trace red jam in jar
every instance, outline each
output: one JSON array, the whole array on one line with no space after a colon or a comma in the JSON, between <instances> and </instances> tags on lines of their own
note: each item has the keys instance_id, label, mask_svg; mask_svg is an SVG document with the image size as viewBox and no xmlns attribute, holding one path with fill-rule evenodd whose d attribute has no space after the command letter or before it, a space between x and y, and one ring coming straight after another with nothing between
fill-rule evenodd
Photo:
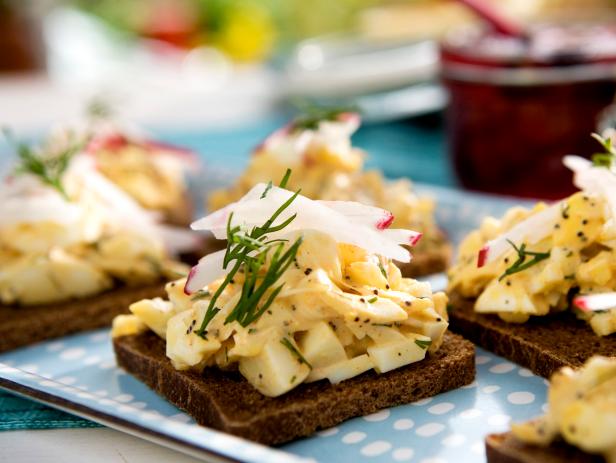
<instances>
[{"instance_id":1,"label":"red jam in jar","mask_svg":"<svg viewBox=\"0 0 616 463\"><path fill-rule=\"evenodd\" d=\"M589 157L599 146L589 135L596 130L600 113L612 102L616 91L616 25L535 25L530 28L526 39L508 37L478 29L459 30L449 35L441 45L442 77L451 97L447 112L447 128L449 147L457 175L464 186L471 189L518 196L553 199L564 197L574 191L570 174L562 164L562 156L573 153Z\"/></svg>"}]
</instances>

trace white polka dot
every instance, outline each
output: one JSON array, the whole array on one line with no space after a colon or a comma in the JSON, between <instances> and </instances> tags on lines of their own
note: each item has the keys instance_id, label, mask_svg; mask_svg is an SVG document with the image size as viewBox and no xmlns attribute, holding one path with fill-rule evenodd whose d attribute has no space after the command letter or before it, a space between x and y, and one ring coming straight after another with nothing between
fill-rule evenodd
<instances>
[{"instance_id":1,"label":"white polka dot","mask_svg":"<svg viewBox=\"0 0 616 463\"><path fill-rule=\"evenodd\" d=\"M83 363L86 365L94 365L101 362L101 358L98 356L89 356L83 360Z\"/></svg>"},{"instance_id":2,"label":"white polka dot","mask_svg":"<svg viewBox=\"0 0 616 463\"><path fill-rule=\"evenodd\" d=\"M103 397L108 395L108 392L105 390L100 390L93 393L98 396Z\"/></svg>"},{"instance_id":3,"label":"white polka dot","mask_svg":"<svg viewBox=\"0 0 616 463\"><path fill-rule=\"evenodd\" d=\"M433 423L428 423L421 426L415 431L417 435L424 437L430 437L442 432L445 428L444 424L439 423L431 422Z\"/></svg>"},{"instance_id":4,"label":"white polka dot","mask_svg":"<svg viewBox=\"0 0 616 463\"><path fill-rule=\"evenodd\" d=\"M431 398L425 398L412 403L412 405L418 406L422 406L427 404L431 402L434 399L430 397Z\"/></svg>"},{"instance_id":5,"label":"white polka dot","mask_svg":"<svg viewBox=\"0 0 616 463\"><path fill-rule=\"evenodd\" d=\"M348 444L355 444L360 442L364 440L367 436L365 433L357 431L353 431L343 436L342 441L343 443Z\"/></svg>"},{"instance_id":6,"label":"white polka dot","mask_svg":"<svg viewBox=\"0 0 616 463\"><path fill-rule=\"evenodd\" d=\"M140 418L144 420L148 420L148 421L160 419L162 417L158 412L150 411L146 411L139 414Z\"/></svg>"},{"instance_id":7,"label":"white polka dot","mask_svg":"<svg viewBox=\"0 0 616 463\"><path fill-rule=\"evenodd\" d=\"M453 434L449 436L442 440L441 444L447 447L456 447L461 445L465 443L466 442L466 438L464 435L460 434Z\"/></svg>"},{"instance_id":8,"label":"white polka dot","mask_svg":"<svg viewBox=\"0 0 616 463\"><path fill-rule=\"evenodd\" d=\"M101 333L97 333L90 336L90 341L95 342L100 342L109 339L109 333L105 332Z\"/></svg>"},{"instance_id":9,"label":"white polka dot","mask_svg":"<svg viewBox=\"0 0 616 463\"><path fill-rule=\"evenodd\" d=\"M100 404L105 406L114 405L115 405L115 402L111 400L107 399L101 399L97 402Z\"/></svg>"},{"instance_id":10,"label":"white polka dot","mask_svg":"<svg viewBox=\"0 0 616 463\"><path fill-rule=\"evenodd\" d=\"M544 413L547 413L549 409L549 407L547 403L545 404L543 404L541 408Z\"/></svg>"},{"instance_id":11,"label":"white polka dot","mask_svg":"<svg viewBox=\"0 0 616 463\"><path fill-rule=\"evenodd\" d=\"M515 365L505 362L504 363L500 363L491 367L489 370L492 373L498 374L502 374L510 372L515 368Z\"/></svg>"},{"instance_id":12,"label":"white polka dot","mask_svg":"<svg viewBox=\"0 0 616 463\"><path fill-rule=\"evenodd\" d=\"M360 452L362 455L370 457L380 455L390 450L392 446L389 442L384 441L376 441L369 444L363 447Z\"/></svg>"},{"instance_id":13,"label":"white polka dot","mask_svg":"<svg viewBox=\"0 0 616 463\"><path fill-rule=\"evenodd\" d=\"M392 458L397 461L406 461L412 459L414 453L413 449L409 448L397 448L399 449L395 449L392 453Z\"/></svg>"},{"instance_id":14,"label":"white polka dot","mask_svg":"<svg viewBox=\"0 0 616 463\"><path fill-rule=\"evenodd\" d=\"M414 424L413 420L409 419L400 419L395 421L393 426L395 430L406 430L411 429L414 425Z\"/></svg>"},{"instance_id":15,"label":"white polka dot","mask_svg":"<svg viewBox=\"0 0 616 463\"><path fill-rule=\"evenodd\" d=\"M478 417L482 415L483 413L481 410L474 408L461 412L459 416L464 419L473 419Z\"/></svg>"},{"instance_id":16,"label":"white polka dot","mask_svg":"<svg viewBox=\"0 0 616 463\"><path fill-rule=\"evenodd\" d=\"M68 385L74 384L77 380L76 378L69 376L64 376L66 377L59 378L57 381L63 384Z\"/></svg>"},{"instance_id":17,"label":"white polka dot","mask_svg":"<svg viewBox=\"0 0 616 463\"><path fill-rule=\"evenodd\" d=\"M131 404L134 408L142 409L146 407L148 405L144 402L135 402Z\"/></svg>"},{"instance_id":18,"label":"white polka dot","mask_svg":"<svg viewBox=\"0 0 616 463\"><path fill-rule=\"evenodd\" d=\"M54 342L47 345L46 350L50 352L56 352L62 350L64 347L64 343L60 342Z\"/></svg>"},{"instance_id":19,"label":"white polka dot","mask_svg":"<svg viewBox=\"0 0 616 463\"><path fill-rule=\"evenodd\" d=\"M117 407L117 410L122 413L135 413L136 411L132 406L123 404Z\"/></svg>"},{"instance_id":20,"label":"white polka dot","mask_svg":"<svg viewBox=\"0 0 616 463\"><path fill-rule=\"evenodd\" d=\"M99 367L101 369L110 369L116 366L115 361L107 361L99 363Z\"/></svg>"},{"instance_id":21,"label":"white polka dot","mask_svg":"<svg viewBox=\"0 0 616 463\"><path fill-rule=\"evenodd\" d=\"M29 372L34 373L38 371L38 366L34 364L25 364L18 367L18 368L27 372Z\"/></svg>"},{"instance_id":22,"label":"white polka dot","mask_svg":"<svg viewBox=\"0 0 616 463\"><path fill-rule=\"evenodd\" d=\"M460 386L464 389L468 389L473 388L477 386L477 382L475 381L472 382L466 385L462 386Z\"/></svg>"},{"instance_id":23,"label":"white polka dot","mask_svg":"<svg viewBox=\"0 0 616 463\"><path fill-rule=\"evenodd\" d=\"M491 361L490 357L484 355L480 355L476 357L476 364L479 365L485 364Z\"/></svg>"},{"instance_id":24,"label":"white polka dot","mask_svg":"<svg viewBox=\"0 0 616 463\"><path fill-rule=\"evenodd\" d=\"M113 399L119 402L126 403L131 401L135 398L132 395L128 394L122 394L115 397Z\"/></svg>"},{"instance_id":25,"label":"white polka dot","mask_svg":"<svg viewBox=\"0 0 616 463\"><path fill-rule=\"evenodd\" d=\"M40 381L39 384L44 387L54 388L59 387L59 384L53 381L47 380L42 380L44 381Z\"/></svg>"},{"instance_id":26,"label":"white polka dot","mask_svg":"<svg viewBox=\"0 0 616 463\"><path fill-rule=\"evenodd\" d=\"M169 417L169 419L170 419L176 422L183 423L189 423L192 419L190 416L184 413L179 413Z\"/></svg>"},{"instance_id":27,"label":"white polka dot","mask_svg":"<svg viewBox=\"0 0 616 463\"><path fill-rule=\"evenodd\" d=\"M322 437L325 437L332 436L338 433L339 431L340 430L336 427L332 427L318 432L317 434Z\"/></svg>"},{"instance_id":28,"label":"white polka dot","mask_svg":"<svg viewBox=\"0 0 616 463\"><path fill-rule=\"evenodd\" d=\"M423 459L419 462L422 463L448 463L444 459L436 457L430 457L432 458Z\"/></svg>"},{"instance_id":29,"label":"white polka dot","mask_svg":"<svg viewBox=\"0 0 616 463\"><path fill-rule=\"evenodd\" d=\"M500 386L496 385L490 385L483 387L480 391L487 394L491 394L496 392L500 390L501 388Z\"/></svg>"},{"instance_id":30,"label":"white polka dot","mask_svg":"<svg viewBox=\"0 0 616 463\"><path fill-rule=\"evenodd\" d=\"M533 372L528 369L524 368L520 368L518 372L519 375L523 377L529 377L533 376Z\"/></svg>"},{"instance_id":31,"label":"white polka dot","mask_svg":"<svg viewBox=\"0 0 616 463\"><path fill-rule=\"evenodd\" d=\"M377 422L386 420L390 415L390 411L386 409L385 410L381 410L377 412L370 415L364 416L363 419L370 422Z\"/></svg>"},{"instance_id":32,"label":"white polka dot","mask_svg":"<svg viewBox=\"0 0 616 463\"><path fill-rule=\"evenodd\" d=\"M91 399L95 398L93 395L87 392L81 392L77 393L77 396L84 399Z\"/></svg>"},{"instance_id":33,"label":"white polka dot","mask_svg":"<svg viewBox=\"0 0 616 463\"><path fill-rule=\"evenodd\" d=\"M436 415L441 415L447 413L455 408L454 404L447 402L441 402L443 403L436 404L428 408L428 412L431 414Z\"/></svg>"},{"instance_id":34,"label":"white polka dot","mask_svg":"<svg viewBox=\"0 0 616 463\"><path fill-rule=\"evenodd\" d=\"M483 441L477 441L479 442L475 442L470 448L473 453L479 454L483 454L485 451L485 445Z\"/></svg>"},{"instance_id":35,"label":"white polka dot","mask_svg":"<svg viewBox=\"0 0 616 463\"><path fill-rule=\"evenodd\" d=\"M489 425L494 426L503 426L507 425L511 421L511 417L507 415L501 414L496 414L489 417L488 417L487 421Z\"/></svg>"},{"instance_id":36,"label":"white polka dot","mask_svg":"<svg viewBox=\"0 0 616 463\"><path fill-rule=\"evenodd\" d=\"M511 403L517 405L524 405L532 403L536 399L533 393L525 391L520 391L511 393L507 396L507 400Z\"/></svg>"},{"instance_id":37,"label":"white polka dot","mask_svg":"<svg viewBox=\"0 0 616 463\"><path fill-rule=\"evenodd\" d=\"M74 360L83 357L86 353L85 349L79 348L71 348L65 350L60 354L60 358L63 360Z\"/></svg>"}]
</instances>

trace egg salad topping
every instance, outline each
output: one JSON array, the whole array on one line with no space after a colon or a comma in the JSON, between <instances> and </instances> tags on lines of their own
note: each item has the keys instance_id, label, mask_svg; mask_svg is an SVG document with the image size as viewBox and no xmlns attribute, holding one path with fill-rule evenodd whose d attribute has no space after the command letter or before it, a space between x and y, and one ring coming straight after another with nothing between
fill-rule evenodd
<instances>
[{"instance_id":1,"label":"egg salad topping","mask_svg":"<svg viewBox=\"0 0 616 463\"><path fill-rule=\"evenodd\" d=\"M190 151L162 143L128 136L116 131L106 131L95 133L87 147L87 152L95 157L99 171L132 197L145 208L160 211L170 215L175 215L176 211L186 199L187 188L184 178L186 171L194 167L195 163L194 156Z\"/></svg>"},{"instance_id":2,"label":"egg salad topping","mask_svg":"<svg viewBox=\"0 0 616 463\"><path fill-rule=\"evenodd\" d=\"M562 369L551 377L548 395L549 408L546 415L527 423L512 425L512 431L515 437L521 441L536 445L546 446L558 438L589 453L602 455L608 463L616 463L616 379L616 359L596 356L587 361L583 367L576 371L569 368Z\"/></svg>"},{"instance_id":3,"label":"egg salad topping","mask_svg":"<svg viewBox=\"0 0 616 463\"><path fill-rule=\"evenodd\" d=\"M329 112L320 118L301 117L275 132L256 148L246 170L232 188L215 191L210 195L208 209L214 211L240 198L259 182L266 182L273 177L280 178L289 167L295 172L289 183L289 189L301 188L302 194L312 199L354 201L388 209L395 217L394 226L418 230L426 235L416 249L420 250L443 242L444 238L437 229L434 218L434 201L427 197L420 197L413 191L411 182L407 180L386 181L380 172L363 170L365 153L351 145L351 136L360 126L359 114L345 112Z\"/></svg>"},{"instance_id":4,"label":"egg salad topping","mask_svg":"<svg viewBox=\"0 0 616 463\"><path fill-rule=\"evenodd\" d=\"M392 259L408 261L411 255L399 244L417 241L418 234L407 230L386 229L382 224L391 215L385 210L350 202L313 201L303 196L272 185L259 184L239 201L193 224L194 228L211 230L216 237L229 239L227 249L204 257L187 278L167 284L168 299L143 300L130 306L133 315L117 317L114 323L113 334L119 336L150 329L166 340L166 354L177 369L201 369L212 366L225 369L237 369L261 394L278 397L302 383L324 379L336 383L371 370L383 373L422 359L439 348L448 325L446 309L447 297L442 293L432 293L429 284L402 277Z\"/></svg>"},{"instance_id":5,"label":"egg salad topping","mask_svg":"<svg viewBox=\"0 0 616 463\"><path fill-rule=\"evenodd\" d=\"M616 332L616 185L616 176L609 170L592 164L584 159L569 156L565 163L575 171L576 185L583 190L551 206L541 203L529 210L518 207L509 210L501 220L486 218L480 228L467 236L460 246L457 262L449 271L449 289L467 298L476 298L475 311L485 313L496 313L505 321L522 323L532 316L573 309L578 317L587 320L597 335L604 336Z\"/></svg>"},{"instance_id":6,"label":"egg salad topping","mask_svg":"<svg viewBox=\"0 0 616 463\"><path fill-rule=\"evenodd\" d=\"M158 224L130 198L99 174L89 158L81 156L58 157L58 153L38 152L23 145L19 145L19 164L14 174L6 178L0 186L0 304L5 305L27 305L46 304L93 295L111 288L118 283L132 285L150 283L183 269L170 261ZM194 239L181 232L168 231L185 243Z\"/></svg>"}]
</instances>

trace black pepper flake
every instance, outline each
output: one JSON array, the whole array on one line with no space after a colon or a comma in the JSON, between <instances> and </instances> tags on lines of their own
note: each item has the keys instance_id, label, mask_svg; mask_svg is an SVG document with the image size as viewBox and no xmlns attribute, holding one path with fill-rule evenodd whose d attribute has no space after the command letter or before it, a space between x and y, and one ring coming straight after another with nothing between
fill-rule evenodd
<instances>
[{"instance_id":1,"label":"black pepper flake","mask_svg":"<svg viewBox=\"0 0 616 463\"><path fill-rule=\"evenodd\" d=\"M406 306L411 306L412 302L411 304L411 301L406 301L404 302Z\"/></svg>"},{"instance_id":2,"label":"black pepper flake","mask_svg":"<svg viewBox=\"0 0 616 463\"><path fill-rule=\"evenodd\" d=\"M378 291L379 290L375 289L373 290L373 294L378 295Z\"/></svg>"},{"instance_id":3,"label":"black pepper flake","mask_svg":"<svg viewBox=\"0 0 616 463\"><path fill-rule=\"evenodd\" d=\"M235 283L234 279L232 279L228 282L231 284L234 284Z\"/></svg>"},{"instance_id":4,"label":"black pepper flake","mask_svg":"<svg viewBox=\"0 0 616 463\"><path fill-rule=\"evenodd\" d=\"M365 297L364 299L363 297L359 299L361 303L362 301L362 303L366 302Z\"/></svg>"},{"instance_id":5,"label":"black pepper flake","mask_svg":"<svg viewBox=\"0 0 616 463\"><path fill-rule=\"evenodd\" d=\"M401 356L401 353L399 352L396 354L399 356Z\"/></svg>"},{"instance_id":6,"label":"black pepper flake","mask_svg":"<svg viewBox=\"0 0 616 463\"><path fill-rule=\"evenodd\" d=\"M261 373L260 372L258 376L260 380L261 379L263 378L263 377Z\"/></svg>"},{"instance_id":7,"label":"black pepper flake","mask_svg":"<svg viewBox=\"0 0 616 463\"><path fill-rule=\"evenodd\" d=\"M588 224L588 220L587 219L583 219L582 221L582 225L586 225Z\"/></svg>"},{"instance_id":8,"label":"black pepper flake","mask_svg":"<svg viewBox=\"0 0 616 463\"><path fill-rule=\"evenodd\" d=\"M509 300L507 298L505 301L505 304L509 305L507 304L509 304Z\"/></svg>"},{"instance_id":9,"label":"black pepper flake","mask_svg":"<svg viewBox=\"0 0 616 463\"><path fill-rule=\"evenodd\" d=\"M507 280L506 283L507 286L511 286L511 281L509 280Z\"/></svg>"},{"instance_id":10,"label":"black pepper flake","mask_svg":"<svg viewBox=\"0 0 616 463\"><path fill-rule=\"evenodd\" d=\"M556 229L560 229L560 224L555 224L554 227Z\"/></svg>"},{"instance_id":11,"label":"black pepper flake","mask_svg":"<svg viewBox=\"0 0 616 463\"><path fill-rule=\"evenodd\" d=\"M313 271L312 270L311 268L306 268L304 272L305 275L311 275L309 274Z\"/></svg>"},{"instance_id":12,"label":"black pepper flake","mask_svg":"<svg viewBox=\"0 0 616 463\"><path fill-rule=\"evenodd\" d=\"M172 282L170 286L173 287L175 287L176 283L174 282Z\"/></svg>"},{"instance_id":13,"label":"black pepper flake","mask_svg":"<svg viewBox=\"0 0 616 463\"><path fill-rule=\"evenodd\" d=\"M572 426L569 426L569 429L570 433L575 434L577 429L576 428L574 425L570 425Z\"/></svg>"},{"instance_id":14,"label":"black pepper flake","mask_svg":"<svg viewBox=\"0 0 616 463\"><path fill-rule=\"evenodd\" d=\"M577 234L578 237L582 237L584 236L584 232L582 231L578 231Z\"/></svg>"},{"instance_id":15,"label":"black pepper flake","mask_svg":"<svg viewBox=\"0 0 616 463\"><path fill-rule=\"evenodd\" d=\"M267 313L270 315L272 315L272 311L271 310L267 310Z\"/></svg>"},{"instance_id":16,"label":"black pepper flake","mask_svg":"<svg viewBox=\"0 0 616 463\"><path fill-rule=\"evenodd\" d=\"M389 290L390 289L390 285L388 284L386 284L386 289Z\"/></svg>"},{"instance_id":17,"label":"black pepper flake","mask_svg":"<svg viewBox=\"0 0 616 463\"><path fill-rule=\"evenodd\" d=\"M509 263L509 258L507 257L505 257L504 260L505 263Z\"/></svg>"},{"instance_id":18,"label":"black pepper flake","mask_svg":"<svg viewBox=\"0 0 616 463\"><path fill-rule=\"evenodd\" d=\"M442 320L441 316L440 318L439 316L436 320L437 322L441 322Z\"/></svg>"},{"instance_id":19,"label":"black pepper flake","mask_svg":"<svg viewBox=\"0 0 616 463\"><path fill-rule=\"evenodd\" d=\"M357 322L359 322L360 318L359 317L355 317L354 321Z\"/></svg>"}]
</instances>

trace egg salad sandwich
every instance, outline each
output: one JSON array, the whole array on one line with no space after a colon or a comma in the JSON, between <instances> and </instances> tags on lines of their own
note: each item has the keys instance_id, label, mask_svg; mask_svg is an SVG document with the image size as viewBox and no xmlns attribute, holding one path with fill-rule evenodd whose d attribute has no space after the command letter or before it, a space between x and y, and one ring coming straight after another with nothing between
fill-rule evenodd
<instances>
[{"instance_id":1,"label":"egg salad sandwich","mask_svg":"<svg viewBox=\"0 0 616 463\"><path fill-rule=\"evenodd\" d=\"M147 138L136 131L120 128L117 124L100 123L90 128L89 141L83 151L94 158L98 171L135 200L145 209L159 213L165 223L181 226L188 226L192 220L193 208L186 178L187 173L198 169L198 158L191 150Z\"/></svg>"},{"instance_id":2,"label":"egg salad sandwich","mask_svg":"<svg viewBox=\"0 0 616 463\"><path fill-rule=\"evenodd\" d=\"M285 189L286 179L279 187L260 182L239 200L195 222L192 228L211 231L216 238L227 240L226 249L204 256L187 277L166 284L167 298L146 299L130 305L131 315L118 316L113 323L114 348L119 365L196 419L197 423L267 444L282 443L334 425L349 418L420 399L470 383L474 377L474 349L471 343L447 332L446 294L432 292L429 284L403 277L393 261L408 262L412 256L402 244L416 243L419 233L403 229L388 229L379 224L391 213L379 208L346 201L317 201Z\"/></svg>"},{"instance_id":3,"label":"egg salad sandwich","mask_svg":"<svg viewBox=\"0 0 616 463\"><path fill-rule=\"evenodd\" d=\"M358 114L333 110L317 110L297 118L272 134L255 149L246 170L232 187L213 192L208 199L208 210L214 211L242 197L259 182L266 182L272 178L281 178L289 167L294 170L294 175L288 186L294 190L300 188L306 197L317 200L353 201L386 209L393 214L382 220L381 227L391 226L416 230L424 234L424 238L414 248L414 259L409 263L401 262L397 263L404 276L412 277L444 271L448 266L451 254L451 248L444 234L437 226L434 215L435 202L430 198L415 194L410 180L387 181L377 170L367 171L363 169L365 153L351 144L351 136L359 127L361 121Z\"/></svg>"},{"instance_id":4,"label":"egg salad sandwich","mask_svg":"<svg viewBox=\"0 0 616 463\"><path fill-rule=\"evenodd\" d=\"M513 424L509 433L489 435L486 440L487 460L491 463L616 463L616 358L596 356L586 361L582 367L576 370L566 367L554 374L549 385L547 413L543 416L525 423Z\"/></svg>"},{"instance_id":5,"label":"egg salad sandwich","mask_svg":"<svg viewBox=\"0 0 616 463\"><path fill-rule=\"evenodd\" d=\"M130 303L145 297L153 297L164 293L164 280L187 269L172 260L173 254L194 246L195 239L191 232L160 225L153 214L145 210L98 171L91 157L77 155L82 149L83 141L68 139L61 143L57 139L38 148L16 143L18 162L14 169L0 182L0 352L70 333L109 325L115 315L127 311Z\"/></svg>"},{"instance_id":6,"label":"egg salad sandwich","mask_svg":"<svg viewBox=\"0 0 616 463\"><path fill-rule=\"evenodd\" d=\"M552 205L540 203L530 210L517 207L510 210L500 220L488 218L462 242L456 264L449 270L450 313L452 328L483 347L529 368L537 374L547 377L562 366L578 367L593 355L616 356L616 222L616 152L609 141L599 137L607 152L594 156L593 161L574 156L565 157L564 162L574 173L574 183L581 191Z\"/></svg>"}]
</instances>

